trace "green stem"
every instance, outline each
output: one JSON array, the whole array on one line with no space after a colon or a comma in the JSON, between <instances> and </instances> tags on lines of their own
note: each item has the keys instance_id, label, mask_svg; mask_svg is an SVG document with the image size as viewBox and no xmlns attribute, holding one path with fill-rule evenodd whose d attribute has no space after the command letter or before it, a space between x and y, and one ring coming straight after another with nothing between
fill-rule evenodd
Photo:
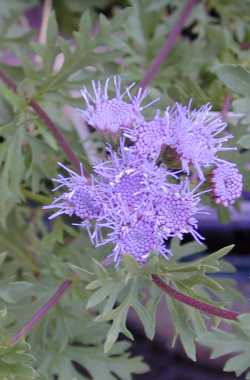
<instances>
[{"instance_id":1,"label":"green stem","mask_svg":"<svg viewBox=\"0 0 250 380\"><path fill-rule=\"evenodd\" d=\"M23 188L22 193L25 197L26 198L45 205L50 203L51 201L51 197L38 194L33 193L30 191L26 189L24 189Z\"/></svg>"}]
</instances>

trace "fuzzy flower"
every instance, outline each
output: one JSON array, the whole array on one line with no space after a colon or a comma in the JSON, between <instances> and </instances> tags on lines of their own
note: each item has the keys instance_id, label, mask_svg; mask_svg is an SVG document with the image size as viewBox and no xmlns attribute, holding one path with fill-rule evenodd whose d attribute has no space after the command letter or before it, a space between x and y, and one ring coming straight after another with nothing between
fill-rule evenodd
<instances>
[{"instance_id":1,"label":"fuzzy flower","mask_svg":"<svg viewBox=\"0 0 250 380\"><path fill-rule=\"evenodd\" d=\"M189 188L189 184L187 180L179 185L172 185L155 195L154 204L157 225L165 239L172 237L177 237L182 240L184 234L191 233L195 240L199 242L203 239L197 231L197 226L198 222L196 218L197 213L201 212L201 210L198 206L200 199L200 193L195 194L195 191L198 186L191 191Z\"/></svg>"},{"instance_id":2,"label":"fuzzy flower","mask_svg":"<svg viewBox=\"0 0 250 380\"><path fill-rule=\"evenodd\" d=\"M99 223L99 227L106 227L109 231L105 239L104 239L97 245L102 245L110 243L114 244L114 248L110 256L116 265L118 266L123 255L131 255L138 263L143 264L147 261L153 250L163 255L167 258L169 251L165 248L163 238L157 233L154 220L145 215L138 213L128 214L125 209L118 212L114 212L114 208L103 223Z\"/></svg>"},{"instance_id":3,"label":"fuzzy flower","mask_svg":"<svg viewBox=\"0 0 250 380\"><path fill-rule=\"evenodd\" d=\"M134 143L133 148L134 152L142 157L153 159L157 159L160 154L162 147L170 144L169 120L168 113L165 113L164 117L161 117L158 110L155 117L152 121L147 122L142 120L137 123L133 129L126 129L124 135L127 137Z\"/></svg>"},{"instance_id":4,"label":"fuzzy flower","mask_svg":"<svg viewBox=\"0 0 250 380\"><path fill-rule=\"evenodd\" d=\"M212 107L208 104L203 106L197 110L191 110L191 101L188 106L185 107L177 103L174 108L170 109L170 116L171 142L170 146L175 149L181 160L183 170L189 175L189 165L192 165L197 171L199 178L204 181L205 179L202 169L210 166L214 164L218 164L224 162L221 158L217 157L217 153L225 151L232 150L235 148L225 147L222 145L233 137L230 134L219 137L217 136L228 126L223 121L220 116L211 116L210 112Z\"/></svg>"},{"instance_id":5,"label":"fuzzy flower","mask_svg":"<svg viewBox=\"0 0 250 380\"><path fill-rule=\"evenodd\" d=\"M222 204L226 207L234 203L236 199L240 197L243 189L243 178L238 169L234 165L227 163L229 164L224 164L220 165L212 171L213 194L215 199L216 203Z\"/></svg>"},{"instance_id":6,"label":"fuzzy flower","mask_svg":"<svg viewBox=\"0 0 250 380\"><path fill-rule=\"evenodd\" d=\"M50 220L60 215L65 214L70 216L74 215L84 220L91 220L100 216L102 210L101 203L97 199L94 189L93 185L90 184L84 176L82 171L80 175L77 174L63 165L59 163L60 166L68 172L69 176L67 177L60 175L54 180L59 185L53 190L55 191L63 187L67 188L61 196L57 197L53 200L52 204L44 207L46 209L58 209L55 213L50 216Z\"/></svg>"},{"instance_id":7,"label":"fuzzy flower","mask_svg":"<svg viewBox=\"0 0 250 380\"><path fill-rule=\"evenodd\" d=\"M121 78L115 75L113 79L115 94L112 98L109 95L109 86L110 78L107 79L103 88L100 81L92 81L93 94L90 93L85 87L81 92L86 104L86 109L81 112L85 121L91 126L102 132L109 132L115 134L120 133L123 128L131 128L136 121L143 119L141 112L155 102L156 100L142 107L142 103L148 94L148 90L139 89L136 95L132 96L130 90L134 87L135 83L131 84L122 94L121 89ZM127 99L125 101L125 95Z\"/></svg>"},{"instance_id":8,"label":"fuzzy flower","mask_svg":"<svg viewBox=\"0 0 250 380\"><path fill-rule=\"evenodd\" d=\"M144 207L145 203L148 203L154 190L166 184L167 175L175 175L170 173L169 173L165 167L157 167L154 163L146 161L139 156L136 156L133 151L124 145L124 141L122 138L120 145L119 155L110 148L109 149L110 160L97 165L94 169L103 200L105 199L108 204L110 199L114 203L131 211L140 207Z\"/></svg>"},{"instance_id":9,"label":"fuzzy flower","mask_svg":"<svg viewBox=\"0 0 250 380\"><path fill-rule=\"evenodd\" d=\"M61 165L67 172L67 176L59 175L55 180L58 185L55 190L63 189L63 193L54 199L51 205L44 208L56 210L50 218L54 218L62 214L79 217L81 221L79 225L87 229L92 242L96 247L106 244L113 244L110 257L117 267L124 255L130 255L140 264L144 265L153 251L167 258L171 254L166 248L166 240L175 237L183 239L184 234L190 233L199 244L204 239L197 231L198 223L197 214L203 212L199 204L202 192L196 192L205 179L204 170L212 166L212 176L213 194L216 202L227 206L233 203L242 193L242 177L237 168L217 156L221 152L234 149L223 145L233 137L222 133L227 126L220 117L211 116L211 106L207 104L196 110L191 110L191 101L187 107L177 103L174 107L168 108L162 117L158 110L152 121L144 121L142 110L151 105L154 101L145 106L141 105L148 94L140 88L135 96L131 94L132 84L122 94L120 77L113 77L114 95L109 95L109 78L102 87L100 81L92 82L92 93L85 88L81 91L87 108L81 112L86 122L99 131L121 135L120 146L116 152L111 146L107 148L108 159L94 167L91 181L84 176L83 172L79 175ZM186 179L180 179L176 176L181 172L170 173L165 165L158 166L157 161L163 148L174 152L181 163L182 175L186 173ZM190 168L196 170L200 183L191 190L189 178ZM171 182L168 176L172 176Z\"/></svg>"}]
</instances>

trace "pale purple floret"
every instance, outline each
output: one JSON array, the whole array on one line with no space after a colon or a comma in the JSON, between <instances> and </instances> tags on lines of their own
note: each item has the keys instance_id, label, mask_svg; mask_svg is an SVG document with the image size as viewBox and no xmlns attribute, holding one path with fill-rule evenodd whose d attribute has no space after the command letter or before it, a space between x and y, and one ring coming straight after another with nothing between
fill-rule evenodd
<instances>
[{"instance_id":1,"label":"pale purple floret","mask_svg":"<svg viewBox=\"0 0 250 380\"><path fill-rule=\"evenodd\" d=\"M212 165L224 162L221 158L217 157L217 154L224 151L233 150L234 148L228 147L224 147L223 144L233 137L228 134L221 137L217 137L227 126L220 116L211 116L211 105L207 104L196 110L191 110L191 101L188 106L183 106L177 103L172 109L169 109L170 115L171 142L170 146L175 149L180 158L183 170L189 175L191 165L196 169L200 180L205 180L203 169Z\"/></svg>"},{"instance_id":2,"label":"pale purple floret","mask_svg":"<svg viewBox=\"0 0 250 380\"><path fill-rule=\"evenodd\" d=\"M68 172L69 176L67 177L60 175L53 180L59 185L54 189L54 191L58 190L63 187L66 187L66 189L62 195L54 199L51 205L43 207L46 209L59 209L55 213L50 216L50 220L62 214L65 214L70 216L74 215L77 216L83 220L91 220L100 216L102 209L101 203L97 199L93 185L89 183L89 182L84 175L83 172L79 175L67 168L63 164L58 164Z\"/></svg>"},{"instance_id":3,"label":"pale purple floret","mask_svg":"<svg viewBox=\"0 0 250 380\"><path fill-rule=\"evenodd\" d=\"M201 193L195 193L195 191L198 186L191 191L187 180L178 185L172 185L155 194L154 202L154 206L156 217L155 216L156 223L164 238L167 239L170 237L177 237L182 240L184 234L191 233L195 240L199 242L203 239L197 231L198 222L195 216L202 211L199 205Z\"/></svg>"},{"instance_id":4,"label":"pale purple floret","mask_svg":"<svg viewBox=\"0 0 250 380\"><path fill-rule=\"evenodd\" d=\"M125 225L117 223L114 226L111 233L108 234L108 240L115 245L111 255L116 265L119 265L120 260L122 256L126 254L133 256L135 260L141 264L144 264L147 260L152 251L157 250L159 245L157 235L154 229L154 224L144 220L139 220L138 222L131 224Z\"/></svg>"},{"instance_id":5,"label":"pale purple floret","mask_svg":"<svg viewBox=\"0 0 250 380\"><path fill-rule=\"evenodd\" d=\"M161 117L159 112L157 112L156 115L152 121L148 121L142 120L138 122L135 125L133 129L129 129L125 131L124 135L130 139L134 144L132 150L137 154L142 157L156 160L160 154L161 151L164 146L170 145L169 119L168 112L165 113L164 117Z\"/></svg>"},{"instance_id":6,"label":"pale purple floret","mask_svg":"<svg viewBox=\"0 0 250 380\"><path fill-rule=\"evenodd\" d=\"M166 249L163 238L157 231L155 221L151 218L152 214L136 212L132 214L127 212L126 209L121 209L118 213L115 206L114 206L108 216L104 218L103 223L99 222L98 227L99 229L103 227L107 228L109 231L104 239L99 242L98 246L110 243L114 244L114 248L110 256L117 266L118 266L123 255L131 255L138 263L143 264L147 261L150 255L154 251L163 255L167 259L170 252Z\"/></svg>"},{"instance_id":7,"label":"pale purple floret","mask_svg":"<svg viewBox=\"0 0 250 380\"><path fill-rule=\"evenodd\" d=\"M166 185L166 180L168 175L174 176L174 174L169 173L165 167L157 167L154 163L146 161L140 157L134 155L134 152L130 149L124 146L124 141L122 138L120 145L119 155L110 148L109 147L110 160L102 163L94 167L97 180L103 200L109 203L110 200L119 207L127 208L130 212L141 207L150 200L154 190Z\"/></svg>"},{"instance_id":8,"label":"pale purple floret","mask_svg":"<svg viewBox=\"0 0 250 380\"><path fill-rule=\"evenodd\" d=\"M158 241L154 223L143 220L139 220L135 225L130 227L124 234L119 244L120 244L121 252L125 252L132 253L133 251L133 255L139 263L145 263L149 257L150 253L158 248Z\"/></svg>"},{"instance_id":9,"label":"pale purple floret","mask_svg":"<svg viewBox=\"0 0 250 380\"><path fill-rule=\"evenodd\" d=\"M115 134L120 133L123 128L131 128L134 123L144 118L141 113L146 108L156 101L154 101L144 106L142 104L144 100L148 95L148 91L146 90L139 89L135 96L132 95L130 90L136 85L133 82L122 94L121 85L121 78L118 76L114 76L113 81L115 93L113 97L109 96L109 86L110 78L106 79L103 89L100 81L92 81L93 94L91 94L85 86L81 92L86 104L86 109L81 111L84 119L88 124L99 131L108 132Z\"/></svg>"},{"instance_id":10,"label":"pale purple floret","mask_svg":"<svg viewBox=\"0 0 250 380\"><path fill-rule=\"evenodd\" d=\"M241 196L243 188L243 177L237 168L229 163L227 164L222 164L217 167L212 171L212 175L213 193L216 203L224 205L226 207L232 204Z\"/></svg>"}]
</instances>

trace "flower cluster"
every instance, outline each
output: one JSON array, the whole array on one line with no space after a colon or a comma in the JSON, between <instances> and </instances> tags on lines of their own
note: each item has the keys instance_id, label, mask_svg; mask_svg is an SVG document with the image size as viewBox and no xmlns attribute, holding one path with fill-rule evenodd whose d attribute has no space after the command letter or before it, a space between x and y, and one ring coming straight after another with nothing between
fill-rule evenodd
<instances>
[{"instance_id":1,"label":"flower cluster","mask_svg":"<svg viewBox=\"0 0 250 380\"><path fill-rule=\"evenodd\" d=\"M238 169L234 166L225 163L215 168L212 172L212 181L213 193L216 203L222 204L226 207L234 203L236 199L240 197L243 189L243 178Z\"/></svg>"},{"instance_id":2,"label":"flower cluster","mask_svg":"<svg viewBox=\"0 0 250 380\"><path fill-rule=\"evenodd\" d=\"M92 94L85 86L81 92L86 104L86 109L80 111L85 121L92 127L103 132L109 132L116 135L122 128L130 128L137 122L142 119L143 121L142 111L156 101L156 100L142 107L143 100L149 95L147 90L143 91L140 88L135 96L131 96L131 89L135 86L135 82L128 86L122 94L121 89L121 78L116 76L113 78L114 88L114 93L113 97L109 97L109 86L110 78L107 79L103 88L100 81L92 81Z\"/></svg>"},{"instance_id":3,"label":"flower cluster","mask_svg":"<svg viewBox=\"0 0 250 380\"><path fill-rule=\"evenodd\" d=\"M147 121L144 117L142 103L149 92L139 90L135 96L131 94L132 85L122 93L120 78L114 77L114 97L109 96L109 80L106 81L103 89L100 82L93 82L93 95L84 87L82 94L86 103L86 108L82 113L86 122L99 131L120 135L120 147L116 152L110 145L107 149L108 159L95 166L91 178L86 178L83 173L77 174L61 165L69 175L65 177L60 175L55 180L58 184L55 190L64 187L63 194L55 198L52 204L45 207L57 210L50 218L64 214L80 218L80 224L88 229L91 240L95 246L111 243L113 244L112 258L117 266L124 254L132 255L141 265L145 263L152 252L157 252L167 258L172 254L166 247L166 241L172 237L182 239L185 234L190 233L199 243L203 239L197 230L198 225L197 214L203 211L200 205L201 194L210 190L217 203L228 206L241 196L242 188L242 177L233 163L226 162L219 154L233 148L223 146L232 136L224 133L226 125L220 116L211 116L211 105L205 105L197 110L191 110L191 101L187 107L178 104L166 109L162 117L158 109L153 120ZM161 152L169 149L175 152L176 158L175 168L179 163L178 171L172 173L160 158ZM211 188L198 192L199 186L206 185L206 178L210 178Z\"/></svg>"}]
</instances>

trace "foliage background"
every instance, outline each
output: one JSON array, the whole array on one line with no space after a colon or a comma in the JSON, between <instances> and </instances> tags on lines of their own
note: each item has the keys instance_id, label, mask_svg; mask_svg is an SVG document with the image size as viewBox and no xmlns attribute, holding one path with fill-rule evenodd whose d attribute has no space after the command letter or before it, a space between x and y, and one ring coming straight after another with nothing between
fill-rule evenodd
<instances>
[{"instance_id":1,"label":"foliage background","mask_svg":"<svg viewBox=\"0 0 250 380\"><path fill-rule=\"evenodd\" d=\"M104 156L104 137L91 133L83 125L80 131L71 107L83 107L83 100L76 95L83 84L89 86L92 79L104 79L117 73L121 74L125 82L140 81L176 21L185 1L158 0L102 1L58 0L50 14L45 45L37 41L36 31L30 27L31 16L26 10L39 5L37 0L0 0L0 68L17 83L17 94L0 81L0 222L1 277L0 288L2 343L0 350L0 374L3 379L29 380L35 378L51 380L55 374L62 380L89 378L107 380L116 378L131 379L131 373L143 373L148 368L139 357L131 358L128 349L130 345L127 340L117 341L120 332L132 339L126 325L126 317L129 307L133 307L142 321L148 338L153 338L155 327L155 311L161 295L160 290L151 284L149 274L155 272L163 276L178 289L198 298L222 306L229 306L238 294L233 280L210 277L211 273L222 271L233 272L232 266L221 258L230 250L223 250L190 263L180 263L180 259L200 251L195 243L180 245L173 240L174 258L168 266L159 259L153 259L142 273L133 261L128 258L120 272L103 268L99 261L109 252L109 247L97 251L92 248L85 233L70 225L67 219L61 218L50 224L41 206L51 201L52 178L57 174L57 161L67 162L67 158L51 132L30 106L31 98L39 103L68 141L74 152L87 168ZM240 148L229 157L238 164L244 176L246 191L250 191L249 163L250 135L250 57L249 53L250 35L250 1L208 0L201 1L195 6L178 42L151 85L150 97L161 97L159 106L163 107L176 101L187 103L191 97L195 107L210 101L218 113L222 110L225 97L232 96L232 110L238 115L230 117L230 128L235 136L235 144ZM232 336L217 330L207 331L206 318L198 311L167 298L169 311L175 323L176 330L189 357L194 360L196 356L195 342L199 340L214 349L213 357L224 354L228 350L242 353L228 361L225 370L233 370L238 374L247 370L249 359L249 316L242 316L239 324L235 324ZM72 289L29 335L27 341L10 348L8 340L52 294L60 282L77 272ZM219 206L217 210L222 222L228 221L231 215ZM142 303L144 287L149 289L149 302ZM85 368L82 375L76 370L75 361ZM216 318L211 318L213 324L218 324Z\"/></svg>"}]
</instances>

